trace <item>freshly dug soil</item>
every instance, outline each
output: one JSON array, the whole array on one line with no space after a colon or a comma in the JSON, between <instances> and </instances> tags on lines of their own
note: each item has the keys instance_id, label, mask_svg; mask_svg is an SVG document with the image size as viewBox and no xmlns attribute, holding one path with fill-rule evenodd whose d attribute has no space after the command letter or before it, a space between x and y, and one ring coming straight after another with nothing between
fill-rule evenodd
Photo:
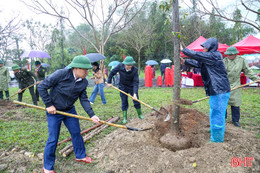
<instances>
[{"instance_id":1,"label":"freshly dug soil","mask_svg":"<svg viewBox=\"0 0 260 173\"><path fill-rule=\"evenodd\" d=\"M152 131L135 132L127 130L119 129L108 135L101 140L96 142L96 146L89 154L98 161L97 166L102 168L106 172L134 172L138 173L151 172L175 173L182 172L238 172L260 172L260 140L256 139L255 135L245 130L236 127L231 124L226 123L225 143L207 143L210 139L209 124L209 120L207 116L194 109L181 108L180 125L184 136L176 136L168 133L171 121L167 122L163 121L165 117L155 114L158 116L150 116L156 113L147 115L145 120L135 119L131 120L127 125L132 127L145 128L153 127ZM166 140L175 140L181 143L188 139L190 144L188 149L174 151L165 147ZM231 167L231 159L234 157L240 158L249 157L254 157L251 167ZM171 106L165 109L170 110ZM160 142L164 140L163 144Z\"/></svg>"},{"instance_id":2,"label":"freshly dug soil","mask_svg":"<svg viewBox=\"0 0 260 173\"><path fill-rule=\"evenodd\" d=\"M146 115L144 120L136 119L129 120L128 126L136 128L148 128L152 127L153 130L136 132L122 129L118 129L102 138L91 142L96 146L86 153L94 159L94 164L87 165L75 162L73 157L70 159L64 159L57 153L55 168L56 172L72 172L83 173L87 172L110 173L116 172L137 173L168 173L191 172L234 173L260 173L260 139L257 139L254 134L241 128L236 127L232 124L226 123L225 139L224 143L208 143L210 138L209 127L209 121L207 116L194 109L181 108L180 121L181 135L168 134L171 122L164 122L165 117L155 113ZM12 152L2 151L0 148L0 169L3 170L8 167L8 171L13 172L27 172L34 164L36 168L32 172L36 173L41 172L42 164L42 160L37 157L29 157L20 150ZM239 158L252 157L251 167L244 167L244 165L237 167L232 167L231 160L234 157ZM165 147L166 141L170 140L170 144L174 141L181 143L183 139L189 140L190 144L187 149L177 149L174 147L169 149ZM0 106L0 112L3 120L9 121L9 115L3 113L20 108L22 107L16 107L12 104L4 106ZM165 111L162 107L160 111L165 112L172 111L172 107L168 106ZM16 111L16 120L23 116L20 111Z\"/></svg>"},{"instance_id":3,"label":"freshly dug soil","mask_svg":"<svg viewBox=\"0 0 260 173\"><path fill-rule=\"evenodd\" d=\"M4 113L11 111L9 110L15 110L20 109L25 107L21 106L18 107L14 104L12 103L14 102L10 101L0 99L0 119L6 121L11 119Z\"/></svg>"}]
</instances>

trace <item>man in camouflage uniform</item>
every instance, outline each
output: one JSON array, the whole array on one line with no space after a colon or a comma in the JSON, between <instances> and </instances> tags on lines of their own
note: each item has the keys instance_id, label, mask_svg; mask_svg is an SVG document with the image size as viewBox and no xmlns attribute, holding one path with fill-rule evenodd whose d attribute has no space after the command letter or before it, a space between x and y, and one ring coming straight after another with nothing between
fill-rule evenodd
<instances>
[{"instance_id":1,"label":"man in camouflage uniform","mask_svg":"<svg viewBox=\"0 0 260 173\"><path fill-rule=\"evenodd\" d=\"M228 47L225 53L227 57L223 59L228 76L231 88L233 88L237 87L241 85L240 80L241 72L244 72L245 75L253 81L260 80L258 76L250 69L246 59L236 54L240 53L239 52L236 47ZM232 121L235 126L240 127L242 126L239 122L240 118L240 106L242 103L242 92L241 94L242 88L231 91L231 92L229 100L228 105L232 106L231 107Z\"/></svg>"},{"instance_id":2,"label":"man in camouflage uniform","mask_svg":"<svg viewBox=\"0 0 260 173\"><path fill-rule=\"evenodd\" d=\"M34 84L34 78L36 82L39 83L37 78L35 74L32 72L25 69L23 69L16 64L15 63L12 67L12 69L14 72L15 77L19 84L19 88L18 93L19 91L18 97L18 101L22 102L23 93L22 89L23 89L29 86L30 85ZM30 87L29 89L33 102L34 105L37 105L37 100L34 91L34 87Z\"/></svg>"},{"instance_id":3,"label":"man in camouflage uniform","mask_svg":"<svg viewBox=\"0 0 260 173\"><path fill-rule=\"evenodd\" d=\"M45 79L45 75L46 69L42 66L40 61L36 61L35 64L36 68L35 69L35 73L39 81L41 81ZM36 89L35 94L36 92L36 98L38 102L39 100L39 93L37 87L38 89L38 85L36 85Z\"/></svg>"},{"instance_id":4,"label":"man in camouflage uniform","mask_svg":"<svg viewBox=\"0 0 260 173\"><path fill-rule=\"evenodd\" d=\"M5 91L6 98L8 99L9 97L9 91L8 84L10 81L10 76L9 71L7 67L3 66L3 62L4 61L0 60L0 99L3 99L3 91Z\"/></svg>"}]
</instances>

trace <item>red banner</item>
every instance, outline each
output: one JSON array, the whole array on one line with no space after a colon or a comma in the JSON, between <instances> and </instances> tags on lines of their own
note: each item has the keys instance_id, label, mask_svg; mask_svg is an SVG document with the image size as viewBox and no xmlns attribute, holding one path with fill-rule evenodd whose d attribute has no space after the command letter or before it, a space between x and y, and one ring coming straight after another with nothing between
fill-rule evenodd
<instances>
[{"instance_id":1,"label":"red banner","mask_svg":"<svg viewBox=\"0 0 260 173\"><path fill-rule=\"evenodd\" d=\"M85 45L84 47L83 45L83 54L86 55Z\"/></svg>"},{"instance_id":2,"label":"red banner","mask_svg":"<svg viewBox=\"0 0 260 173\"><path fill-rule=\"evenodd\" d=\"M30 68L28 60L27 61L27 69L30 70Z\"/></svg>"}]
</instances>

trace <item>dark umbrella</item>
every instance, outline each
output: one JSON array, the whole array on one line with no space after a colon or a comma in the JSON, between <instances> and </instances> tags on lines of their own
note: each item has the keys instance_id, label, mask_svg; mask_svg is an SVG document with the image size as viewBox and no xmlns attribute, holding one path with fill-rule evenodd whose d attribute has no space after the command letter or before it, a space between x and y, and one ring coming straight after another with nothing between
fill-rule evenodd
<instances>
[{"instance_id":1,"label":"dark umbrella","mask_svg":"<svg viewBox=\"0 0 260 173\"><path fill-rule=\"evenodd\" d=\"M113 61L109 63L108 66L116 66L121 62L117 61Z\"/></svg>"},{"instance_id":2,"label":"dark umbrella","mask_svg":"<svg viewBox=\"0 0 260 173\"><path fill-rule=\"evenodd\" d=\"M88 57L91 63L96 62L100 60L102 60L106 58L105 56L99 53L90 53L84 56Z\"/></svg>"},{"instance_id":3,"label":"dark umbrella","mask_svg":"<svg viewBox=\"0 0 260 173\"><path fill-rule=\"evenodd\" d=\"M51 58L49 54L43 51L33 50L29 51L26 51L19 57L24 58L28 57L31 58Z\"/></svg>"},{"instance_id":4,"label":"dark umbrella","mask_svg":"<svg viewBox=\"0 0 260 173\"><path fill-rule=\"evenodd\" d=\"M145 64L150 65L159 65L157 64L159 63L154 60L149 60L145 62Z\"/></svg>"},{"instance_id":5,"label":"dark umbrella","mask_svg":"<svg viewBox=\"0 0 260 173\"><path fill-rule=\"evenodd\" d=\"M46 68L48 68L50 65L46 63L41 63L42 66Z\"/></svg>"}]
</instances>

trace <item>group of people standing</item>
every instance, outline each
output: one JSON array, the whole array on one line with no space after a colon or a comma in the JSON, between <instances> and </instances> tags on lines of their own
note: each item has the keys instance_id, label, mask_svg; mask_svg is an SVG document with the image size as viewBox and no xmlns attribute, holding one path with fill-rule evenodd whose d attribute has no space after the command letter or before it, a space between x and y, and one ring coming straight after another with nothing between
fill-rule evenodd
<instances>
[{"instance_id":1,"label":"group of people standing","mask_svg":"<svg viewBox=\"0 0 260 173\"><path fill-rule=\"evenodd\" d=\"M23 89L29 86L34 84L35 80L38 85L41 80L45 79L45 74L46 70L45 68L41 66L41 62L36 60L35 65L35 73L26 69L22 68L16 64L13 65L12 68L15 77L18 83L18 101L22 101L24 91ZM1 80L0 89L0 99L3 99L3 91L5 92L6 98L7 99L9 99L9 89L8 84L10 81L10 77L9 70L7 67L3 66L3 62L4 61L0 60L0 82ZM39 94L37 88L37 86L35 91L34 92L34 87L29 87L29 89L32 99L34 105L37 105L37 101L39 101Z\"/></svg>"},{"instance_id":2,"label":"group of people standing","mask_svg":"<svg viewBox=\"0 0 260 173\"><path fill-rule=\"evenodd\" d=\"M75 159L77 162L92 163L93 159L86 156L86 151L82 137L80 133L80 129L79 120L76 118L66 116L56 113L56 110L60 110L68 113L77 114L74 104L78 98L85 111L92 119L94 123L98 123L100 121L98 116L94 112L91 106L91 100L93 104L98 91L101 93L102 103L106 105L106 100L102 95L104 84L103 76L98 63L90 63L89 59L84 56L75 56L68 69L62 69L58 70L49 76L39 84L38 89L40 95L43 101L46 106L46 110L49 133L49 136L45 146L44 157L44 163L43 172L54 173L55 153L58 141L61 124L63 121L70 132L76 158ZM136 99L138 99L138 88L139 80L137 68L133 66L135 62L132 57L129 56L125 58L124 62L120 64L110 72L107 82L107 86L112 86L111 81L113 76L118 73L120 74L119 88L126 92L131 94ZM88 84L86 77L88 74L88 70L92 68L93 65L93 73L96 84L89 100L86 91ZM123 122L127 123L127 115L128 103L127 96L120 94L122 103L122 107L124 118ZM140 103L134 100L134 105L137 110L139 118L143 119Z\"/></svg>"},{"instance_id":3,"label":"group of people standing","mask_svg":"<svg viewBox=\"0 0 260 173\"><path fill-rule=\"evenodd\" d=\"M198 52L185 48L181 50L189 59L185 59L181 58L181 63L185 65L190 66L197 68L200 68L201 72L202 79L205 87L206 95L210 96L209 104L210 106L210 125L211 137L210 142L224 142L225 124L225 120L227 113L227 104L231 105L232 119L234 125L239 127L241 126L239 122L240 116L239 106L241 105L241 89L231 91L231 88L235 87L240 86L240 75L243 71L250 79L255 80L259 80L259 77L250 70L246 60L241 57L236 55L239 53L235 47L229 47L225 53L228 56L224 60L220 52L217 51L218 47L218 42L216 38L210 38L202 44L203 52Z\"/></svg>"},{"instance_id":4,"label":"group of people standing","mask_svg":"<svg viewBox=\"0 0 260 173\"><path fill-rule=\"evenodd\" d=\"M94 113L92 106L99 91L103 105L107 103L104 93L104 76L97 61L91 64L88 58L84 56L75 56L69 67L71 68L57 70L45 79L45 73L39 61L35 62L36 67L35 74L29 71L22 69L17 65L12 66L16 78L19 84L19 91L18 100L22 102L22 89L32 84L36 81L38 85L36 94L35 96L33 88L29 89L32 97L33 102L36 106L40 95L46 108L49 136L45 146L43 172L54 172L55 154L60 131L62 121L68 129L71 135L75 155L78 162L90 163L94 160L87 156L83 140L80 131L79 119L58 114L57 115L56 110L64 111L68 113L77 114L74 104L79 98L81 104L85 111L92 119L95 124L100 121L98 116ZM218 43L216 38L210 38L202 44L203 52L197 52L185 48L181 50L189 59L181 59L181 63L185 65L200 68L206 94L210 97L209 103L210 107L210 125L211 135L210 142L224 142L225 120L227 105L231 104L232 120L236 126L241 126L239 123L240 114L239 107L241 104L241 90L231 91L232 88L240 85L240 73L243 72L251 79L256 80L260 79L249 68L247 63L244 59L236 55L239 53L235 47L229 47L225 53L228 57L223 60L221 53L217 51L218 47ZM115 75L120 74L119 85L119 89L132 95L134 106L140 119L144 119L141 109L140 103L136 100L140 98L138 94L139 80L138 69L134 66L135 62L132 56L127 56L124 61L112 69L107 79L107 85L112 87L112 80ZM92 94L88 100L86 89L89 83L86 77L92 67L95 84ZM123 114L123 123L127 123L128 97L124 94L120 92L121 102L121 107ZM8 69L3 67L3 62L0 60L0 81L5 81L5 85L10 79ZM8 86L4 85L0 85L0 99L3 99L3 91L5 91L7 97L9 97ZM163 76L163 70L161 70Z\"/></svg>"}]
</instances>

